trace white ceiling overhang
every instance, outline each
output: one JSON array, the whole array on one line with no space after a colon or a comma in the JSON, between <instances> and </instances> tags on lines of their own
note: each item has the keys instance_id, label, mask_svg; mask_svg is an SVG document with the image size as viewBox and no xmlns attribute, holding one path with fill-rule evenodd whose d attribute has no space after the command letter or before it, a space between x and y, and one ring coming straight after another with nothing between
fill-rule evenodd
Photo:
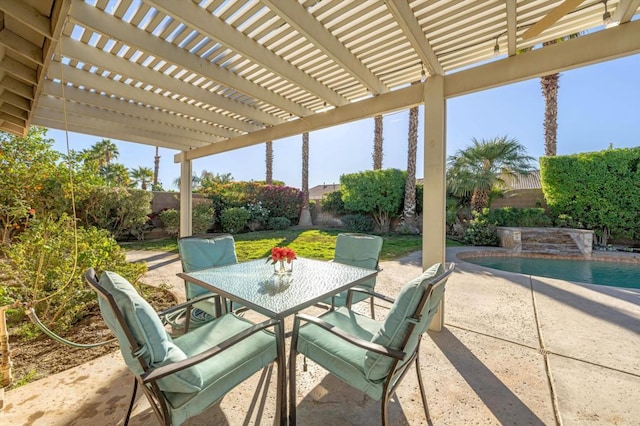
<instances>
[{"instance_id":1,"label":"white ceiling overhang","mask_svg":"<svg viewBox=\"0 0 640 426\"><path fill-rule=\"evenodd\" d=\"M532 38L522 34L561 4L561 0L444 1L364 0L135 0L0 0L0 130L23 135L31 124L182 150L192 159L410 107L424 102L423 84L411 84L435 74L443 76L447 98L640 52L640 23L636 21L640 0L609 0L606 6L620 26L605 29L602 24L604 5L603 1L575 1L567 14ZM582 37L541 48L542 43L580 32ZM503 55L494 59L495 44Z\"/></svg>"}]
</instances>

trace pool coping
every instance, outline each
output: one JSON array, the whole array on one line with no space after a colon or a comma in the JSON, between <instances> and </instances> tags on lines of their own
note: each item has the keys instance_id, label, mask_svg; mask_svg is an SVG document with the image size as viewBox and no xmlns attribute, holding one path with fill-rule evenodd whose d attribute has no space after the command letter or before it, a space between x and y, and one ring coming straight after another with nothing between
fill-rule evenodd
<instances>
[{"instance_id":1,"label":"pool coping","mask_svg":"<svg viewBox=\"0 0 640 426\"><path fill-rule=\"evenodd\" d=\"M640 264L640 254L633 252L607 251L594 251L591 256L585 256L576 254L564 253L550 253L528 252L527 251L517 252L508 249L485 246L464 246L455 251L455 256L462 260L470 258L489 256L496 257L510 257L541 258L567 260L577 260L602 261L616 263L627 263Z\"/></svg>"}]
</instances>

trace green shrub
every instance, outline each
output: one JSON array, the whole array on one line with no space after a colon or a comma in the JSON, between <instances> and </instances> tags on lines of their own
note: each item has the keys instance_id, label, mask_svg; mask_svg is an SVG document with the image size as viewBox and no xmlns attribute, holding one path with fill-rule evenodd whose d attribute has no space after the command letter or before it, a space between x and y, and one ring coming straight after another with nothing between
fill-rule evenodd
<instances>
[{"instance_id":1,"label":"green shrub","mask_svg":"<svg viewBox=\"0 0 640 426\"><path fill-rule=\"evenodd\" d=\"M475 217L470 221L465 231L463 238L465 243L476 246L497 246L499 242L496 226L487 220L486 216L482 214L478 214L474 212Z\"/></svg>"},{"instance_id":2,"label":"green shrub","mask_svg":"<svg viewBox=\"0 0 640 426\"><path fill-rule=\"evenodd\" d=\"M270 213L268 209L263 207L261 201L256 203L249 203L245 208L250 214L248 225L251 231L256 231L262 229L266 225L269 218Z\"/></svg>"},{"instance_id":3,"label":"green shrub","mask_svg":"<svg viewBox=\"0 0 640 426\"><path fill-rule=\"evenodd\" d=\"M250 217L250 212L243 208L231 207L222 212L220 219L222 228L224 232L232 233L236 233L240 232L244 230Z\"/></svg>"},{"instance_id":4,"label":"green shrub","mask_svg":"<svg viewBox=\"0 0 640 426\"><path fill-rule=\"evenodd\" d=\"M77 197L77 215L83 226L88 227L92 226L108 230L117 239L131 234L142 240L144 228L151 210L150 204L153 196L151 192L142 190L120 187L92 186Z\"/></svg>"},{"instance_id":5,"label":"green shrub","mask_svg":"<svg viewBox=\"0 0 640 426\"><path fill-rule=\"evenodd\" d=\"M574 220L571 216L565 214L561 214L557 216L554 222L556 227L565 228L581 229L583 227L582 223Z\"/></svg>"},{"instance_id":6,"label":"green shrub","mask_svg":"<svg viewBox=\"0 0 640 426\"><path fill-rule=\"evenodd\" d=\"M640 184L640 147L625 149L609 149L604 151L552 157L542 157L540 161L542 187L548 207L552 215L557 216L564 213L587 228L594 230L595 243L599 245L607 245L608 237L640 239Z\"/></svg>"},{"instance_id":7,"label":"green shrub","mask_svg":"<svg viewBox=\"0 0 640 426\"><path fill-rule=\"evenodd\" d=\"M207 203L200 203L193 206L192 217L192 234L200 234L205 233L214 226L215 212L211 204ZM169 209L159 213L159 217L162 222L165 232L172 236L176 236L179 235L180 220L180 212L174 209Z\"/></svg>"},{"instance_id":8,"label":"green shrub","mask_svg":"<svg viewBox=\"0 0 640 426\"><path fill-rule=\"evenodd\" d=\"M266 185L261 188L257 197L257 201L261 202L262 206L270 211L270 217L285 217L289 219L292 224L297 224L299 219L300 213L302 208L303 194L299 189L284 186Z\"/></svg>"},{"instance_id":9,"label":"green shrub","mask_svg":"<svg viewBox=\"0 0 640 426\"><path fill-rule=\"evenodd\" d=\"M59 220L47 218L33 222L6 251L6 258L0 262L0 273L4 278L6 292L5 297L26 302L33 306L41 320L56 333L64 330L88 313L89 307L97 302L95 294L86 283L83 276L86 269L93 266L98 273L107 270L117 272L135 284L146 270L146 263L127 263L124 251L105 229L77 227L77 252L75 247L74 220L64 214Z\"/></svg>"},{"instance_id":10,"label":"green shrub","mask_svg":"<svg viewBox=\"0 0 640 426\"><path fill-rule=\"evenodd\" d=\"M172 209L168 209L159 213L158 216L161 221L163 225L164 230L171 236L175 236L179 235L180 218L178 210Z\"/></svg>"},{"instance_id":11,"label":"green shrub","mask_svg":"<svg viewBox=\"0 0 640 426\"><path fill-rule=\"evenodd\" d=\"M342 175L340 179L342 196L346 210L356 213L371 215L380 228L380 232L387 232L392 218L397 217L403 202L406 179L406 172L396 169L388 169L384 170L372 170L356 173Z\"/></svg>"},{"instance_id":12,"label":"green shrub","mask_svg":"<svg viewBox=\"0 0 640 426\"><path fill-rule=\"evenodd\" d=\"M270 229L277 230L284 230L288 229L291 225L291 221L288 218L284 217L273 217L268 219L268 226Z\"/></svg>"},{"instance_id":13,"label":"green shrub","mask_svg":"<svg viewBox=\"0 0 640 426\"><path fill-rule=\"evenodd\" d=\"M322 209L325 211L330 212L337 214L344 214L345 212L344 202L342 200L342 194L340 190L336 190L327 193L323 195L321 202Z\"/></svg>"},{"instance_id":14,"label":"green shrub","mask_svg":"<svg viewBox=\"0 0 640 426\"><path fill-rule=\"evenodd\" d=\"M361 214L350 214L342 217L341 220L345 227L345 229L351 232L369 232L373 230L373 220L368 216Z\"/></svg>"},{"instance_id":15,"label":"green shrub","mask_svg":"<svg viewBox=\"0 0 640 426\"><path fill-rule=\"evenodd\" d=\"M486 217L489 222L495 224L496 226L515 227L546 227L552 225L552 221L547 215L544 209L540 208L523 208L505 207L498 209L483 209L482 215Z\"/></svg>"},{"instance_id":16,"label":"green shrub","mask_svg":"<svg viewBox=\"0 0 640 426\"><path fill-rule=\"evenodd\" d=\"M193 206L192 217L192 230L193 234L202 234L207 232L213 227L215 219L215 212L213 206L209 203L200 203Z\"/></svg>"}]
</instances>

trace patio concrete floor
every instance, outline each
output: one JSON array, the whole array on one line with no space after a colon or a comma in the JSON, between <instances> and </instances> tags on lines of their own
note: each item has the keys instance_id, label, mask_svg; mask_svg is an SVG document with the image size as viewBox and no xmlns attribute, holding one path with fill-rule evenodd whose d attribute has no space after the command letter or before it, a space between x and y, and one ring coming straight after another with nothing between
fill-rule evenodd
<instances>
[{"instance_id":1,"label":"patio concrete floor","mask_svg":"<svg viewBox=\"0 0 640 426\"><path fill-rule=\"evenodd\" d=\"M640 290L587 285L498 271L477 266L458 259L456 253L470 248L449 248L446 259L457 263L456 271L447 284L444 330L424 336L421 348L422 369L432 421L436 425L592 425L640 425ZM132 379L117 352L6 393L0 425L121 425L126 411ZM344 384L310 362L305 373L299 360L297 397L298 423L302 425L379 425L379 404ZM189 425L224 425L273 424L275 403L275 366L257 374L227 395L221 403L189 421ZM390 403L390 425L426 425L414 368L407 376ZM421 272L419 252L397 261L383 262L377 285L379 291L393 296L404 283ZM150 270L144 282L170 285L180 294L184 284L174 276L181 266L174 254L141 252L132 254L133 259L148 259ZM144 397L139 397L131 425L144 425L157 423ZM381 306L376 309L379 318L386 309ZM322 311L311 307L310 313Z\"/></svg>"}]
</instances>

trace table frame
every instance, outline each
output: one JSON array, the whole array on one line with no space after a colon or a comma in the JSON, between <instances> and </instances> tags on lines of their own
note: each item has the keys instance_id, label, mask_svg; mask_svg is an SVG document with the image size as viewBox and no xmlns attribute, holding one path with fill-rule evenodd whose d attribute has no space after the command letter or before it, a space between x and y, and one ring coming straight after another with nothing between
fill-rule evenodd
<instances>
[{"instance_id":1,"label":"table frame","mask_svg":"<svg viewBox=\"0 0 640 426\"><path fill-rule=\"evenodd\" d=\"M372 278L376 276L378 271L333 262L299 258L293 262L293 272L283 278L276 277L268 258L264 258L247 262L221 266L188 273L177 273L179 277L231 300L241 303L246 307L270 318L280 321L279 338L282 343L286 337L284 325L285 318ZM278 367L281 382L287 387L287 369L284 348L279 355L282 361ZM287 409L287 389L282 392L285 401L279 405L284 412L280 414L280 425L286 425L288 420ZM310 293L309 297L304 297L305 293Z\"/></svg>"}]
</instances>

